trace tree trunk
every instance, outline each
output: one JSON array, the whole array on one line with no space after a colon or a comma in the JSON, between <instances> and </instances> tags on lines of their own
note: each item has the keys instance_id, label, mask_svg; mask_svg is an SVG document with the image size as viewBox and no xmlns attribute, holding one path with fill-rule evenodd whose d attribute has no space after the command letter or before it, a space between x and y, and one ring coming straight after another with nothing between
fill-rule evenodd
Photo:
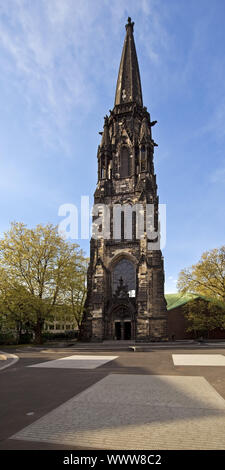
<instances>
[{"instance_id":1,"label":"tree trunk","mask_svg":"<svg viewBox=\"0 0 225 470\"><path fill-rule=\"evenodd\" d=\"M44 324L44 321L42 319L38 319L34 329L35 336L34 341L35 344L41 344L43 343L42 332Z\"/></svg>"},{"instance_id":2,"label":"tree trunk","mask_svg":"<svg viewBox=\"0 0 225 470\"><path fill-rule=\"evenodd\" d=\"M17 323L17 344L21 344L22 327L22 322L19 320Z\"/></svg>"}]
</instances>

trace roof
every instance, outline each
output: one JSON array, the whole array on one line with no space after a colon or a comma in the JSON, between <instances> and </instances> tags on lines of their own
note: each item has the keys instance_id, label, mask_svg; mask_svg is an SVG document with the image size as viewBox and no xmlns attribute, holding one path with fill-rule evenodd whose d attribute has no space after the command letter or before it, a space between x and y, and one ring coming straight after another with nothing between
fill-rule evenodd
<instances>
[{"instance_id":1,"label":"roof","mask_svg":"<svg viewBox=\"0 0 225 470\"><path fill-rule=\"evenodd\" d=\"M224 308L224 305L220 300L216 299L209 298L199 294L194 294L190 293L186 294L176 293L172 293L174 294L165 294L165 296L167 304L167 309L168 311L181 306L187 303L192 300L199 298L209 302L213 302L217 304L219 307Z\"/></svg>"},{"instance_id":2,"label":"roof","mask_svg":"<svg viewBox=\"0 0 225 470\"><path fill-rule=\"evenodd\" d=\"M167 310L170 310L178 307L185 304L191 300L192 300L201 296L194 294L188 294L174 293L172 294L165 294L165 296L167 304Z\"/></svg>"}]
</instances>

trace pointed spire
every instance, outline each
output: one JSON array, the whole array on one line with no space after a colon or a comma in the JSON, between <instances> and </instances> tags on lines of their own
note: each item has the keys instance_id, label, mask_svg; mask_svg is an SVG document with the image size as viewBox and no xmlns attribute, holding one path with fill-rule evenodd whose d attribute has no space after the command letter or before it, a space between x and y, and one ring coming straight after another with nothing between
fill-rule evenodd
<instances>
[{"instance_id":1,"label":"pointed spire","mask_svg":"<svg viewBox=\"0 0 225 470\"><path fill-rule=\"evenodd\" d=\"M123 48L120 65L117 83L115 101L115 105L117 105L129 102L135 102L143 107L142 96L141 83L138 63L133 33L134 22L131 22L130 16L126 25L126 35Z\"/></svg>"}]
</instances>

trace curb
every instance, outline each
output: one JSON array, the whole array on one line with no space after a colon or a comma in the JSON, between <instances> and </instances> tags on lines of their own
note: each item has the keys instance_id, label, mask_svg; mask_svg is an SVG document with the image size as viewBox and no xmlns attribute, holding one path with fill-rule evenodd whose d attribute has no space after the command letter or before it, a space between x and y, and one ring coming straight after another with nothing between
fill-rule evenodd
<instances>
[{"instance_id":1,"label":"curb","mask_svg":"<svg viewBox=\"0 0 225 470\"><path fill-rule=\"evenodd\" d=\"M7 360L7 356L6 358L5 354L0 354L0 360Z\"/></svg>"},{"instance_id":2,"label":"curb","mask_svg":"<svg viewBox=\"0 0 225 470\"><path fill-rule=\"evenodd\" d=\"M0 371L1 371L14 364L19 360L19 357L14 354L10 354L5 352L0 351L0 356L4 357L3 358L4 364L2 367L0 364ZM6 364L5 362L6 360Z\"/></svg>"}]
</instances>

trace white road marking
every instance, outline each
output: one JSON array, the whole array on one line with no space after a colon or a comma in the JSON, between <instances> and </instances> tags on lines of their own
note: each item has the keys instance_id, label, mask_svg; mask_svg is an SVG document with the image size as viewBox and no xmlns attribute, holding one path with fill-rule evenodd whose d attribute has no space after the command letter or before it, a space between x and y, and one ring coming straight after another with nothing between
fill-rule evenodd
<instances>
[{"instance_id":1,"label":"white road marking","mask_svg":"<svg viewBox=\"0 0 225 470\"><path fill-rule=\"evenodd\" d=\"M46 368L62 368L89 369L94 369L111 361L116 359L119 356L106 356L86 355L72 355L74 356L65 357L58 359L50 361L39 363L27 367Z\"/></svg>"},{"instance_id":2,"label":"white road marking","mask_svg":"<svg viewBox=\"0 0 225 470\"><path fill-rule=\"evenodd\" d=\"M220 354L174 354L172 355L173 361L175 366L225 366L225 356L224 356Z\"/></svg>"}]
</instances>

